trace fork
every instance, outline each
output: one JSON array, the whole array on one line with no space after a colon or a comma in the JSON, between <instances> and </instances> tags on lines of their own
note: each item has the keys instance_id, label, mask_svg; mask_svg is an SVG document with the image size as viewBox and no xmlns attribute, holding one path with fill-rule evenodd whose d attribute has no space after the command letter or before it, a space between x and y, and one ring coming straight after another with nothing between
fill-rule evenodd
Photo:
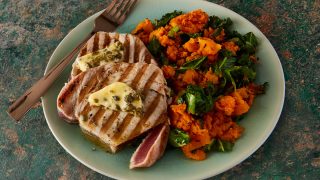
<instances>
[{"instance_id":1,"label":"fork","mask_svg":"<svg viewBox=\"0 0 320 180\"><path fill-rule=\"evenodd\" d=\"M73 58L77 53L84 45L91 36L97 32L102 31L108 32L113 31L120 25L124 22L129 13L137 2L137 0L113 0L107 8L95 19L94 26L90 34L76 47L56 65L46 74L39 80L9 107L7 111L10 116L18 122L39 100L39 99L48 89L59 76L66 67L73 59Z\"/></svg>"}]
</instances>

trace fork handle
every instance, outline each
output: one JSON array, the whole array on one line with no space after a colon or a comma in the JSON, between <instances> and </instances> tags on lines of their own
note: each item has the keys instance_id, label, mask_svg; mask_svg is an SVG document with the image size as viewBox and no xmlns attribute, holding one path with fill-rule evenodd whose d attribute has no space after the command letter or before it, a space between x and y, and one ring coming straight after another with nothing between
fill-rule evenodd
<instances>
[{"instance_id":1,"label":"fork handle","mask_svg":"<svg viewBox=\"0 0 320 180\"><path fill-rule=\"evenodd\" d=\"M85 39L66 56L56 65L46 74L39 80L29 89L10 106L9 107L7 111L10 116L17 121L19 121L34 105L38 102L40 98L48 89L59 76L61 73L66 67L73 59L73 58L77 53L80 50L90 37L91 37L92 33L90 33Z\"/></svg>"}]
</instances>

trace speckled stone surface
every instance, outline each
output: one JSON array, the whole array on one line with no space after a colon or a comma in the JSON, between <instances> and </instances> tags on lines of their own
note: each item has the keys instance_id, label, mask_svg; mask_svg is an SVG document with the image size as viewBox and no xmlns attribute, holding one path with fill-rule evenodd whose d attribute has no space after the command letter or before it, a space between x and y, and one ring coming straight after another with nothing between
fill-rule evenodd
<instances>
[{"instance_id":1,"label":"speckled stone surface","mask_svg":"<svg viewBox=\"0 0 320 180\"><path fill-rule=\"evenodd\" d=\"M20 95L38 79L42 76L48 60L57 45L70 30L86 18L106 6L106 0L56 0L0 0L0 107L0 129L0 179L109 179L89 169L70 156L58 143L54 138L47 125L41 107L31 110L26 116L21 123L16 123L9 118L5 111L12 101ZM268 38L275 48L280 58L284 70L286 81L286 96L284 108L279 122L274 131L263 146L256 151L250 158L228 171L211 179L320 179L320 84L320 0L305 0L301 1L283 0L279 1L249 0L211 0L216 3L231 9L248 19L260 29Z\"/></svg>"}]
</instances>

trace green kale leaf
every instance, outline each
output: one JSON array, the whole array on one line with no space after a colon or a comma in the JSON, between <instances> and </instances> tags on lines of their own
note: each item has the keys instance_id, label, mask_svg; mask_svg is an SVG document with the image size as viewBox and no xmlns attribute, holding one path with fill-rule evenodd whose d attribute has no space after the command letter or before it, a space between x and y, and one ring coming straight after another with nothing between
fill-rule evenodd
<instances>
[{"instance_id":1,"label":"green kale leaf","mask_svg":"<svg viewBox=\"0 0 320 180\"><path fill-rule=\"evenodd\" d=\"M187 104L187 109L189 113L196 115L201 115L211 110L213 106L213 98L209 95L207 95L202 87L194 85L188 85L184 97L185 101Z\"/></svg>"},{"instance_id":2,"label":"green kale leaf","mask_svg":"<svg viewBox=\"0 0 320 180\"><path fill-rule=\"evenodd\" d=\"M241 55L237 62L239 65L244 66L253 67L254 63L251 59L250 61L250 55L247 53L245 53Z\"/></svg>"},{"instance_id":3,"label":"green kale leaf","mask_svg":"<svg viewBox=\"0 0 320 180\"><path fill-rule=\"evenodd\" d=\"M222 57L227 57L228 58L234 56L232 52L226 49L221 49L219 52L221 56L222 54Z\"/></svg>"},{"instance_id":4,"label":"green kale leaf","mask_svg":"<svg viewBox=\"0 0 320 180\"><path fill-rule=\"evenodd\" d=\"M213 139L211 143L205 146L204 149L207 152L211 151L224 152L228 152L232 151L233 147L234 147L234 143L226 141L225 141L218 139Z\"/></svg>"},{"instance_id":5,"label":"green kale leaf","mask_svg":"<svg viewBox=\"0 0 320 180\"><path fill-rule=\"evenodd\" d=\"M248 33L243 36L245 41L245 44L243 48L247 51L245 52L251 53L255 53L256 47L258 44L257 38L255 36L252 32L250 32Z\"/></svg>"},{"instance_id":6,"label":"green kale leaf","mask_svg":"<svg viewBox=\"0 0 320 180\"><path fill-rule=\"evenodd\" d=\"M177 16L181 15L184 12L180 11L174 10L176 11L174 11L170 13L166 13L165 16L164 14L160 20L155 19L154 24L156 28L157 28L167 25L167 22L168 24L170 20Z\"/></svg>"},{"instance_id":7,"label":"green kale leaf","mask_svg":"<svg viewBox=\"0 0 320 180\"><path fill-rule=\"evenodd\" d=\"M208 21L207 26L213 28L214 30L213 36L215 37L219 35L220 35L220 34L223 29L227 32L229 32L229 28L232 24L232 20L230 18L224 19L220 18L216 16L210 16Z\"/></svg>"},{"instance_id":8,"label":"green kale leaf","mask_svg":"<svg viewBox=\"0 0 320 180\"><path fill-rule=\"evenodd\" d=\"M221 77L223 76L223 72L226 70L231 68L235 66L236 59L234 58L228 58L226 57L222 60L218 61L215 65L213 69L214 69L215 74L216 74Z\"/></svg>"},{"instance_id":9,"label":"green kale leaf","mask_svg":"<svg viewBox=\"0 0 320 180\"><path fill-rule=\"evenodd\" d=\"M208 26L209 26L213 28L214 29L221 28L226 29L232 25L232 20L230 18L224 19L222 19L216 16L211 16L209 17Z\"/></svg>"},{"instance_id":10,"label":"green kale leaf","mask_svg":"<svg viewBox=\"0 0 320 180\"><path fill-rule=\"evenodd\" d=\"M253 69L246 66L233 66L235 67L225 70L225 72L228 78L232 84L234 88L235 91L236 89L246 85L253 81L254 81L255 77L256 77L256 73Z\"/></svg>"},{"instance_id":11,"label":"green kale leaf","mask_svg":"<svg viewBox=\"0 0 320 180\"><path fill-rule=\"evenodd\" d=\"M162 65L160 66L167 65L169 64L169 60L168 59L162 51L160 54L159 62L160 60L159 64Z\"/></svg>"},{"instance_id":12,"label":"green kale leaf","mask_svg":"<svg viewBox=\"0 0 320 180\"><path fill-rule=\"evenodd\" d=\"M190 138L188 134L182 130L175 128L176 129L171 129L169 135L169 142L172 146L177 147L181 147L189 143L190 142Z\"/></svg>"},{"instance_id":13,"label":"green kale leaf","mask_svg":"<svg viewBox=\"0 0 320 180\"><path fill-rule=\"evenodd\" d=\"M234 42L240 47L240 51L251 54L254 54L256 50L257 44L258 46L258 41L256 37L252 32L248 32L247 34L243 35L242 35L236 31L234 31L228 34L228 38L229 40Z\"/></svg>"},{"instance_id":14,"label":"green kale leaf","mask_svg":"<svg viewBox=\"0 0 320 180\"><path fill-rule=\"evenodd\" d=\"M203 62L206 62L204 61L208 58L205 56L198 58L191 61L189 61L183 64L179 69L180 72L182 72L189 69L199 69L201 66Z\"/></svg>"},{"instance_id":15,"label":"green kale leaf","mask_svg":"<svg viewBox=\"0 0 320 180\"><path fill-rule=\"evenodd\" d=\"M168 65L169 63L169 61L166 56L163 52L164 51L162 51L164 47L162 47L160 43L156 37L153 37L147 46L147 48L154 57L158 57L158 61L161 66L164 65Z\"/></svg>"},{"instance_id":16,"label":"green kale leaf","mask_svg":"<svg viewBox=\"0 0 320 180\"><path fill-rule=\"evenodd\" d=\"M161 53L161 49L162 47L160 43L156 37L153 37L147 46L148 49L154 57L158 57Z\"/></svg>"},{"instance_id":17,"label":"green kale leaf","mask_svg":"<svg viewBox=\"0 0 320 180\"><path fill-rule=\"evenodd\" d=\"M233 87L234 90L245 85L246 85L255 80L256 74L255 70L251 67L245 65L241 66L238 65L235 58L229 58L225 57L223 60L218 62L214 67L214 71L219 77L223 77L222 82L221 80L222 83L224 79L224 84L222 85L226 85L229 81Z\"/></svg>"}]
</instances>

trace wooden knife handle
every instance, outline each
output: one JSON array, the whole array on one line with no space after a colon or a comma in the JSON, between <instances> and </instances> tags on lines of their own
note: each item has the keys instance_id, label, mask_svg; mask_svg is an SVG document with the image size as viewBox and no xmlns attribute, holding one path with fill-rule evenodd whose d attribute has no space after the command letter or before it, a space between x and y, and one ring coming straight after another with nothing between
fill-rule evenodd
<instances>
[{"instance_id":1,"label":"wooden knife handle","mask_svg":"<svg viewBox=\"0 0 320 180\"><path fill-rule=\"evenodd\" d=\"M29 89L10 106L9 107L7 111L10 116L17 121L18 121L38 102L40 98L48 89L59 76L61 73L73 59L74 57L87 41L91 36L92 34L91 32L85 39L66 56L56 65L44 76L39 80Z\"/></svg>"}]
</instances>

